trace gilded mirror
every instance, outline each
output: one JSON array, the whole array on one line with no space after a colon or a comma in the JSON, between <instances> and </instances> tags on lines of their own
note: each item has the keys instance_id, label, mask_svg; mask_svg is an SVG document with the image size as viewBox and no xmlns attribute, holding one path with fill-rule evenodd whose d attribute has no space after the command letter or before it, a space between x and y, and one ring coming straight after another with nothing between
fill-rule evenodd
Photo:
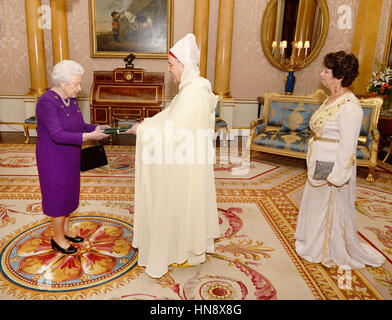
<instances>
[{"instance_id":1,"label":"gilded mirror","mask_svg":"<svg viewBox=\"0 0 392 320\"><path fill-rule=\"evenodd\" d=\"M268 61L275 67L283 71L295 70L299 70L307 66L316 58L323 46L327 37L329 22L329 14L326 0L270 0L265 9L262 20L261 33L261 42L263 51ZM298 63L293 66L293 61Z\"/></svg>"}]
</instances>

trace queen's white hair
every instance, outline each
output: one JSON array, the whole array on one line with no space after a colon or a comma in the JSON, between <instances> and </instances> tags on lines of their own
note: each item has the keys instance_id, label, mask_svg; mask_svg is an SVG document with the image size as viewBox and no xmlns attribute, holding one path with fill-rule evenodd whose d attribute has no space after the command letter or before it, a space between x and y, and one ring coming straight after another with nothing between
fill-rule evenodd
<instances>
[{"instance_id":1,"label":"queen's white hair","mask_svg":"<svg viewBox=\"0 0 392 320\"><path fill-rule=\"evenodd\" d=\"M61 85L62 83L67 84L71 82L74 78L75 76L84 74L84 70L82 66L78 63L72 60L62 60L55 65L52 71L51 76L53 83L57 86Z\"/></svg>"}]
</instances>

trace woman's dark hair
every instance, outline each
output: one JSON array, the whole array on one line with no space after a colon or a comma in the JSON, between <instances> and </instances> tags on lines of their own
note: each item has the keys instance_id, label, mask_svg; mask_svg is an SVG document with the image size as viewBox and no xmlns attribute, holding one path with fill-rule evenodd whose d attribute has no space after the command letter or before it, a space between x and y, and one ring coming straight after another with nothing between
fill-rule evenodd
<instances>
[{"instance_id":1,"label":"woman's dark hair","mask_svg":"<svg viewBox=\"0 0 392 320\"><path fill-rule=\"evenodd\" d=\"M359 65L358 60L353 53L347 53L343 51L337 51L339 52L328 53L324 58L324 66L331 70L334 77L338 79L342 79L342 87L348 87L355 79L358 75L359 71L358 72Z\"/></svg>"}]
</instances>

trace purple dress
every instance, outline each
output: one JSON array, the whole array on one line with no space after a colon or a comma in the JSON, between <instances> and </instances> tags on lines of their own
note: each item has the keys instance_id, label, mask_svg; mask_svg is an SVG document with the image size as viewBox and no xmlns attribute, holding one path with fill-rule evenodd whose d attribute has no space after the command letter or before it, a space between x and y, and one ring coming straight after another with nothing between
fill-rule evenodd
<instances>
[{"instance_id":1,"label":"purple dress","mask_svg":"<svg viewBox=\"0 0 392 320\"><path fill-rule=\"evenodd\" d=\"M70 98L70 106L66 106L59 95L51 90L47 90L39 99L36 107L37 129L36 158L42 198L42 206L44 214L53 217L66 216L76 210L79 204L80 184L80 169L82 138L83 132L90 132L95 130L96 126L85 123L76 98Z\"/></svg>"}]
</instances>

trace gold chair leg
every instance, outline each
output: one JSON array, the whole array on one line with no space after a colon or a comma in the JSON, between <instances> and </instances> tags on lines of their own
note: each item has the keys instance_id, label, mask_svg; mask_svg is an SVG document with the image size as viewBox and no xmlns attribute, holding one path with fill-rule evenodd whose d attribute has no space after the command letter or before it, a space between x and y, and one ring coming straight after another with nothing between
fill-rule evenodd
<instances>
[{"instance_id":1,"label":"gold chair leg","mask_svg":"<svg viewBox=\"0 0 392 320\"><path fill-rule=\"evenodd\" d=\"M386 156L382 161L383 162L385 162L391 153L392 149L392 141L391 139L389 149Z\"/></svg>"},{"instance_id":2,"label":"gold chair leg","mask_svg":"<svg viewBox=\"0 0 392 320\"><path fill-rule=\"evenodd\" d=\"M222 131L222 128L215 128L215 139L216 141L219 137L219 142L222 143L222 146L226 147L225 140L225 132Z\"/></svg>"},{"instance_id":3,"label":"gold chair leg","mask_svg":"<svg viewBox=\"0 0 392 320\"><path fill-rule=\"evenodd\" d=\"M225 128L221 131L223 131L223 139L222 137L223 146L226 147L228 146L228 136L227 129Z\"/></svg>"},{"instance_id":4,"label":"gold chair leg","mask_svg":"<svg viewBox=\"0 0 392 320\"><path fill-rule=\"evenodd\" d=\"M24 130L26 138L25 139L25 143L28 144L29 142L29 137L30 139L29 134L29 129L27 125L24 125Z\"/></svg>"},{"instance_id":5,"label":"gold chair leg","mask_svg":"<svg viewBox=\"0 0 392 320\"><path fill-rule=\"evenodd\" d=\"M367 177L366 180L368 182L374 182L375 180L374 176L369 172Z\"/></svg>"},{"instance_id":6,"label":"gold chair leg","mask_svg":"<svg viewBox=\"0 0 392 320\"><path fill-rule=\"evenodd\" d=\"M369 167L367 179L366 177L366 181L370 182L374 182L375 180L375 175L376 171L375 168L371 167Z\"/></svg>"}]
</instances>

